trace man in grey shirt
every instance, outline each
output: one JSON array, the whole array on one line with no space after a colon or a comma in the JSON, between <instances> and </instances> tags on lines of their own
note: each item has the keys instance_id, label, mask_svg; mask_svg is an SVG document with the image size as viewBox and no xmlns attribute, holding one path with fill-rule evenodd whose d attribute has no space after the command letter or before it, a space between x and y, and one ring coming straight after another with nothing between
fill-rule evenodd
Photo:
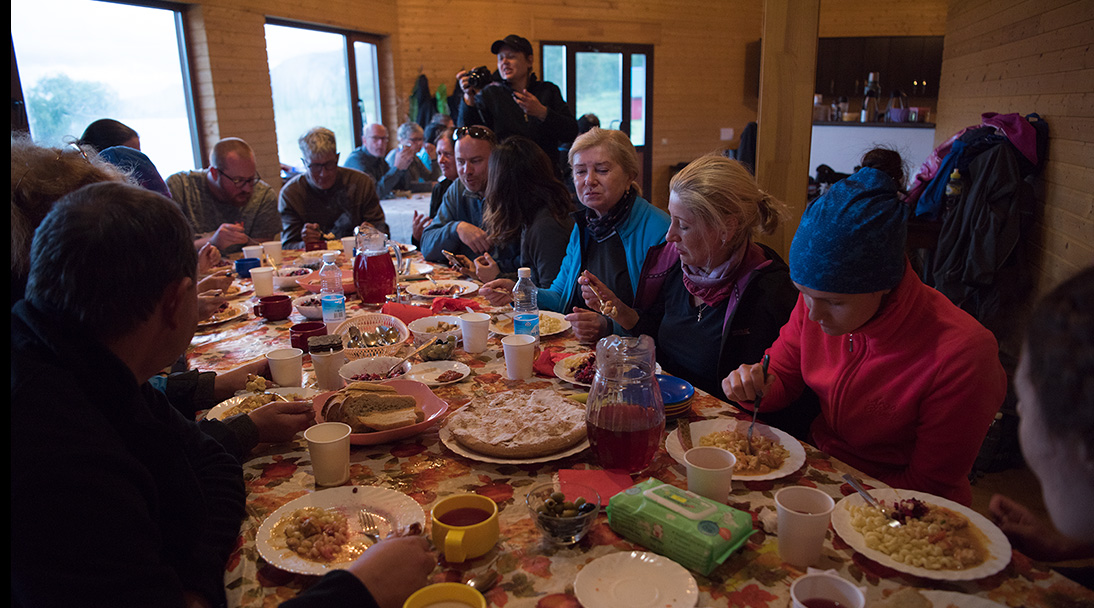
<instances>
[{"instance_id":1,"label":"man in grey shirt","mask_svg":"<svg viewBox=\"0 0 1094 608\"><path fill-rule=\"evenodd\" d=\"M356 227L369 225L386 234L390 233L376 190L375 183L371 177L359 171L339 166L336 139L333 132L323 127L315 127L302 136L299 141L305 172L289 180L280 191L278 206L282 223L282 246L288 249L326 248L324 240L352 236Z\"/></svg>"},{"instance_id":2,"label":"man in grey shirt","mask_svg":"<svg viewBox=\"0 0 1094 608\"><path fill-rule=\"evenodd\" d=\"M238 138L225 138L216 143L210 155L210 168L199 171L183 171L170 176L166 180L173 199L180 207L196 233L195 246L199 249L208 242L225 254L235 253L245 245L279 238L281 226L277 206L276 193L258 176L254 152L247 143Z\"/></svg>"}]
</instances>

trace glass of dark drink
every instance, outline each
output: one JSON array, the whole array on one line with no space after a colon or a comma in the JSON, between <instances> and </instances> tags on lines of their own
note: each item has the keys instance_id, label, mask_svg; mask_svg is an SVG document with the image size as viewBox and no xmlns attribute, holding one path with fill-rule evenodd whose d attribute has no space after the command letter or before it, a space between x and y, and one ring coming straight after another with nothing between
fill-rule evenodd
<instances>
[{"instance_id":1,"label":"glass of dark drink","mask_svg":"<svg viewBox=\"0 0 1094 608\"><path fill-rule=\"evenodd\" d=\"M657 451L665 425L664 407L655 374L655 348L653 339L645 335L638 337L622 337L613 335L600 340L597 346L597 368L587 402L587 428L590 444L599 463L603 468L637 472L647 467Z\"/></svg>"}]
</instances>

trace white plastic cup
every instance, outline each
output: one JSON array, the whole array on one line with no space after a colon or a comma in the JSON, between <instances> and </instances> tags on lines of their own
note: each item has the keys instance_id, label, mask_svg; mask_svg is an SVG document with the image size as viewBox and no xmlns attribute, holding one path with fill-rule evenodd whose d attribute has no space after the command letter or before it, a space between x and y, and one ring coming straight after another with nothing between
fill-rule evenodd
<instances>
[{"instance_id":1,"label":"white plastic cup","mask_svg":"<svg viewBox=\"0 0 1094 608\"><path fill-rule=\"evenodd\" d=\"M304 433L312 463L315 481L318 486L336 486L345 483L349 477L351 427L345 423L335 422L328 422L315 425L307 429Z\"/></svg>"},{"instance_id":2,"label":"white plastic cup","mask_svg":"<svg viewBox=\"0 0 1094 608\"><path fill-rule=\"evenodd\" d=\"M483 313L466 313L459 317L463 343L463 347L465 352L473 354L480 353L486 350L489 331L489 325L490 315Z\"/></svg>"},{"instance_id":3,"label":"white plastic cup","mask_svg":"<svg viewBox=\"0 0 1094 608\"><path fill-rule=\"evenodd\" d=\"M266 354L273 382L281 387L301 387L303 379L302 364L303 350L298 348L277 349Z\"/></svg>"},{"instance_id":4,"label":"white plastic cup","mask_svg":"<svg viewBox=\"0 0 1094 608\"><path fill-rule=\"evenodd\" d=\"M731 452L721 448L709 446L694 447L687 451L684 457L689 491L723 504L727 502L732 486L732 478L736 463L736 456Z\"/></svg>"},{"instance_id":5,"label":"white plastic cup","mask_svg":"<svg viewBox=\"0 0 1094 608\"><path fill-rule=\"evenodd\" d=\"M818 489L802 486L792 486L779 490L775 495L775 499L778 523L778 547L781 558L787 563L802 568L815 564L821 555L830 518L835 502L829 495Z\"/></svg>"},{"instance_id":6,"label":"white plastic cup","mask_svg":"<svg viewBox=\"0 0 1094 608\"><path fill-rule=\"evenodd\" d=\"M535 346L536 339L533 335L521 334L507 336L502 339L503 349L506 367L507 378L511 380L521 380L531 378L533 369Z\"/></svg>"},{"instance_id":7,"label":"white plastic cup","mask_svg":"<svg viewBox=\"0 0 1094 608\"><path fill-rule=\"evenodd\" d=\"M343 248L344 253L348 259L352 260L354 255L354 251L356 246L356 237L351 236L341 238L341 241Z\"/></svg>"},{"instance_id":8,"label":"white plastic cup","mask_svg":"<svg viewBox=\"0 0 1094 608\"><path fill-rule=\"evenodd\" d=\"M250 246L244 246L242 250L244 258L255 258L260 260L263 259L264 249L263 245L252 245Z\"/></svg>"},{"instance_id":9,"label":"white plastic cup","mask_svg":"<svg viewBox=\"0 0 1094 608\"><path fill-rule=\"evenodd\" d=\"M256 297L264 297L273 295L274 291L273 274L275 270L271 267L260 267L251 269L250 273Z\"/></svg>"},{"instance_id":10,"label":"white plastic cup","mask_svg":"<svg viewBox=\"0 0 1094 608\"><path fill-rule=\"evenodd\" d=\"M831 602L837 602L839 606L847 608L865 608L865 598L862 590L849 581L834 575L826 573L810 573L800 577L792 583L790 590L793 608L807 608L806 602L813 600L827 600Z\"/></svg>"},{"instance_id":11,"label":"white plastic cup","mask_svg":"<svg viewBox=\"0 0 1094 608\"><path fill-rule=\"evenodd\" d=\"M280 265L283 259L282 246L281 241L266 241L261 243L261 247L265 254L267 256L276 264Z\"/></svg>"}]
</instances>

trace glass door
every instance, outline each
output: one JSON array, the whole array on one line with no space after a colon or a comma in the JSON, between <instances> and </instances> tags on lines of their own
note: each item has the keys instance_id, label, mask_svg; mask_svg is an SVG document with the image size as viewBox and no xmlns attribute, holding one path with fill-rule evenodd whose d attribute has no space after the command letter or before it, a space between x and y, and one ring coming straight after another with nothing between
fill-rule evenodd
<instances>
[{"instance_id":1,"label":"glass door","mask_svg":"<svg viewBox=\"0 0 1094 608\"><path fill-rule=\"evenodd\" d=\"M652 136L652 121L648 119L652 101L648 85L651 77L653 46L645 45L575 42L544 42L541 47L544 79L558 85L578 117L588 114L597 115L602 128L618 129L627 133L638 152L643 173L639 180L644 192L650 192L651 157L646 146Z\"/></svg>"}]
</instances>

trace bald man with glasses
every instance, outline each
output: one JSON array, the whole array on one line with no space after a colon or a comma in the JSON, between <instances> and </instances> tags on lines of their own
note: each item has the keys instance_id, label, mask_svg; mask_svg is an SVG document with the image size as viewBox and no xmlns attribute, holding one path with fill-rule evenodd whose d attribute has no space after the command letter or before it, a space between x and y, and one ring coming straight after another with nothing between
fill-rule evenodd
<instances>
[{"instance_id":1,"label":"bald man with glasses","mask_svg":"<svg viewBox=\"0 0 1094 608\"><path fill-rule=\"evenodd\" d=\"M225 254L237 253L243 246L280 238L281 225L276 194L258 175L254 152L246 142L238 138L225 138L215 144L210 155L210 167L199 171L183 171L170 176L166 181L173 199L179 206L195 231L195 245L199 250L208 242Z\"/></svg>"}]
</instances>

